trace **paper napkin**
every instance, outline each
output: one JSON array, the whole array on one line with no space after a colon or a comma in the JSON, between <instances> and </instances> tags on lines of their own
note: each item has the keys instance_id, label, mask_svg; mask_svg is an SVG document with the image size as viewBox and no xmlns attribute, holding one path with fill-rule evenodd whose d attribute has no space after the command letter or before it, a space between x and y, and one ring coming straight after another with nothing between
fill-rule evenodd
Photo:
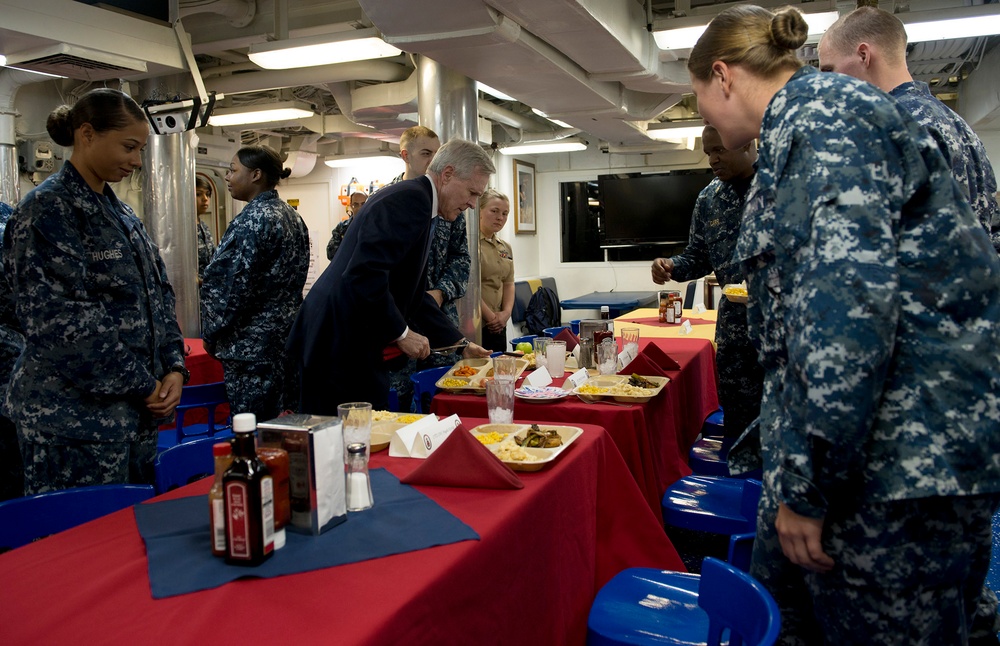
<instances>
[{"instance_id":1,"label":"paper napkin","mask_svg":"<svg viewBox=\"0 0 1000 646\"><path fill-rule=\"evenodd\" d=\"M523 483L513 470L502 462L471 434L463 427L459 426L422 465L400 481L406 484L491 489L523 489Z\"/></svg>"},{"instance_id":2,"label":"paper napkin","mask_svg":"<svg viewBox=\"0 0 1000 646\"><path fill-rule=\"evenodd\" d=\"M579 338L569 329L563 329L560 333L555 336L553 340L561 340L566 342L566 347L568 352L572 352L579 344Z\"/></svg>"},{"instance_id":3,"label":"paper napkin","mask_svg":"<svg viewBox=\"0 0 1000 646\"><path fill-rule=\"evenodd\" d=\"M454 415L440 420L434 415L429 415L396 431L390 438L389 455L393 457L401 457L426 458L439 449L452 432L460 423L458 416Z\"/></svg>"},{"instance_id":4,"label":"paper napkin","mask_svg":"<svg viewBox=\"0 0 1000 646\"><path fill-rule=\"evenodd\" d=\"M654 343L650 343L641 351L640 356L644 356L657 366L662 370L680 370L681 368L679 364L667 354L664 350Z\"/></svg>"},{"instance_id":5,"label":"paper napkin","mask_svg":"<svg viewBox=\"0 0 1000 646\"><path fill-rule=\"evenodd\" d=\"M666 376L664 372L655 363L644 356L640 355L621 370L618 374L627 375L636 374L646 376Z\"/></svg>"}]
</instances>

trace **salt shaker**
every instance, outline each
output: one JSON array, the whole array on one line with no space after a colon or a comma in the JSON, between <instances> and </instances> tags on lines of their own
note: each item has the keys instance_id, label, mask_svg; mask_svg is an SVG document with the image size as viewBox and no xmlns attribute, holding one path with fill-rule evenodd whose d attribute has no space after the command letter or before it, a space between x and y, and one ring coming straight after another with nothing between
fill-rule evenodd
<instances>
[{"instance_id":1,"label":"salt shaker","mask_svg":"<svg viewBox=\"0 0 1000 646\"><path fill-rule=\"evenodd\" d=\"M348 511L361 511L373 507L373 496L371 488L366 451L366 445L362 443L353 443L348 445L347 452L346 494Z\"/></svg>"}]
</instances>

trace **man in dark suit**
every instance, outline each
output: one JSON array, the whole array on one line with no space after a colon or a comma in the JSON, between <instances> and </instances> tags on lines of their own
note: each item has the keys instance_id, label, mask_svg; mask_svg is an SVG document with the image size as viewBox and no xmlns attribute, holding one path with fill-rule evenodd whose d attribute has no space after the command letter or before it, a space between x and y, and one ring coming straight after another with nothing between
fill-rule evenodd
<instances>
[{"instance_id":1,"label":"man in dark suit","mask_svg":"<svg viewBox=\"0 0 1000 646\"><path fill-rule=\"evenodd\" d=\"M391 356L425 359L432 347L445 347L462 341L463 336L426 291L427 252L435 217L452 222L465 210L474 207L496 168L478 143L455 139L440 147L425 176L386 187L371 197L348 229L337 255L306 296L288 340L288 354L299 365L301 413L335 415L339 403L368 400L378 410L388 406L388 369L397 367ZM471 342L463 353L466 358L489 356L489 351Z\"/></svg>"}]
</instances>

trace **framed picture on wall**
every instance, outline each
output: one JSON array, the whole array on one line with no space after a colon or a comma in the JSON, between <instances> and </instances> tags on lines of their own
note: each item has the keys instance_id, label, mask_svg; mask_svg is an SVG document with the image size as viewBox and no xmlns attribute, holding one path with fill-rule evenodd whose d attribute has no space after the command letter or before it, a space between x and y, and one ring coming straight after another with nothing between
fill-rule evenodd
<instances>
[{"instance_id":1,"label":"framed picture on wall","mask_svg":"<svg viewBox=\"0 0 1000 646\"><path fill-rule=\"evenodd\" d=\"M514 220L516 234L536 234L535 189L535 165L514 159Z\"/></svg>"}]
</instances>

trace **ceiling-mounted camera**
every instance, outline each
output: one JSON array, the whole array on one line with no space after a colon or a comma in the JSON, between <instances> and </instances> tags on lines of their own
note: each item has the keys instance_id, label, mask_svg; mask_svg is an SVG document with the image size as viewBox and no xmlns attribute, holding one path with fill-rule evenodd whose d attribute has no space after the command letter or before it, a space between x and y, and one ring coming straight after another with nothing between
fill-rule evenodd
<instances>
[{"instance_id":1,"label":"ceiling-mounted camera","mask_svg":"<svg viewBox=\"0 0 1000 646\"><path fill-rule=\"evenodd\" d=\"M189 99L169 101L145 101L142 105L154 134L167 134L183 132L207 125L210 116L215 105L216 99L224 96L210 93L204 103L199 96Z\"/></svg>"}]
</instances>

